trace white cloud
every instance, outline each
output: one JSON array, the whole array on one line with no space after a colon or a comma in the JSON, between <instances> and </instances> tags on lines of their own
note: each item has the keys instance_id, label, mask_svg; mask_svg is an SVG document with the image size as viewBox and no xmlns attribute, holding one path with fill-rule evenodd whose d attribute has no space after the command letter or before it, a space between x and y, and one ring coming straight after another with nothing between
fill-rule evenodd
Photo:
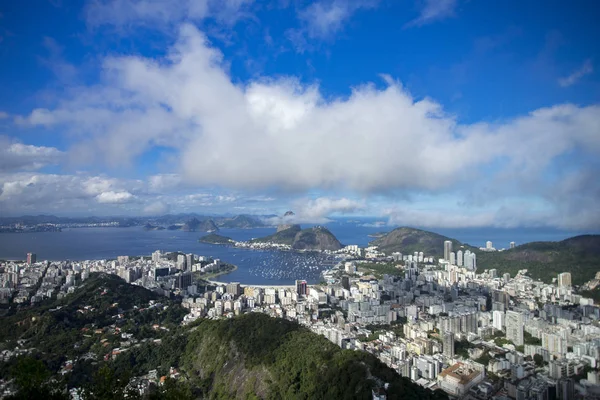
<instances>
[{"instance_id":1,"label":"white cloud","mask_svg":"<svg viewBox=\"0 0 600 400\"><path fill-rule=\"evenodd\" d=\"M179 189L185 185L180 175L176 174L160 174L148 177L148 182L150 191L156 193L163 193L174 190Z\"/></svg>"},{"instance_id":2,"label":"white cloud","mask_svg":"<svg viewBox=\"0 0 600 400\"><path fill-rule=\"evenodd\" d=\"M420 9L420 14L416 19L412 20L405 25L406 28L425 25L454 16L457 5L457 0L423 0Z\"/></svg>"},{"instance_id":3,"label":"white cloud","mask_svg":"<svg viewBox=\"0 0 600 400\"><path fill-rule=\"evenodd\" d=\"M330 221L328 217L334 214L348 214L363 210L365 206L364 202L346 198L336 198L321 197L314 199L299 199L292 202L292 208L295 215L281 216L270 218L266 222L272 225L287 224L323 224Z\"/></svg>"},{"instance_id":4,"label":"white cloud","mask_svg":"<svg viewBox=\"0 0 600 400\"><path fill-rule=\"evenodd\" d=\"M48 165L56 164L64 157L64 153L53 147L46 147L42 146L26 145L4 136L0 136L0 172L23 170L36 170Z\"/></svg>"},{"instance_id":5,"label":"white cloud","mask_svg":"<svg viewBox=\"0 0 600 400\"><path fill-rule=\"evenodd\" d=\"M163 215L168 213L170 209L169 205L161 201L156 201L146 206L143 210L145 214L155 216Z\"/></svg>"},{"instance_id":6,"label":"white cloud","mask_svg":"<svg viewBox=\"0 0 600 400\"><path fill-rule=\"evenodd\" d=\"M567 87L572 85L576 83L583 77L593 72L593 65L589 59L583 63L581 67L574 71L566 77L559 79L558 82L561 87Z\"/></svg>"},{"instance_id":7,"label":"white cloud","mask_svg":"<svg viewBox=\"0 0 600 400\"><path fill-rule=\"evenodd\" d=\"M149 28L158 29L183 21L199 21L206 18L212 18L223 24L233 24L240 19L249 15L247 9L253 0L91 0L85 5L84 16L89 26L94 27L105 25L111 25L123 29L139 26L144 26Z\"/></svg>"},{"instance_id":8,"label":"white cloud","mask_svg":"<svg viewBox=\"0 0 600 400\"><path fill-rule=\"evenodd\" d=\"M538 201L548 201L559 210L573 210L567 197L548 194L566 178L561 174L550 174L549 169L556 158L578 152L592 159L600 154L600 106L594 105L583 107L566 104L535 110L529 114L493 123L462 124L432 99L415 99L399 83L387 76L385 89L378 89L372 84L356 86L347 98L324 99L317 85L302 85L295 78L261 79L243 85L233 83L222 60L222 54L207 44L206 38L191 25L183 25L179 39L164 59L154 60L141 57L111 57L104 62L104 79L99 85L77 88L53 110L37 109L21 120L25 124L52 126L59 125L70 131L79 133L79 140L71 154L92 155L110 165L119 165L157 145L173 147L179 152L179 175L158 176L150 180L156 192L180 185L246 190L250 193L274 189L302 192L318 188L324 191L343 190L360 195L419 192L436 193L459 190L466 196L479 192L483 185L492 185L491 196L524 193ZM584 172L597 168L578 157L571 161ZM578 198L591 199L595 194L584 186L578 186ZM195 200L215 204L218 198Z\"/></svg>"},{"instance_id":9,"label":"white cloud","mask_svg":"<svg viewBox=\"0 0 600 400\"><path fill-rule=\"evenodd\" d=\"M117 192L113 191L103 192L96 196L96 200L100 203L104 203L115 204L125 203L131 201L134 197L132 194L126 191Z\"/></svg>"},{"instance_id":10,"label":"white cloud","mask_svg":"<svg viewBox=\"0 0 600 400\"><path fill-rule=\"evenodd\" d=\"M69 213L85 213L89 215L122 214L137 215L141 214L152 215L164 214L172 209L177 212L194 212L221 213L228 212L231 206L256 201L254 197L240 196L225 192L195 193L189 188L180 188L176 191L168 190L158 192L152 177L146 181L114 178L105 176L93 176L82 173L72 175L64 174L49 174L30 172L0 172L0 208L3 212L13 215L34 212L45 212L62 214Z\"/></svg>"},{"instance_id":11,"label":"white cloud","mask_svg":"<svg viewBox=\"0 0 600 400\"><path fill-rule=\"evenodd\" d=\"M0 111L0 120L9 118L10 116L9 114L3 111Z\"/></svg>"},{"instance_id":12,"label":"white cloud","mask_svg":"<svg viewBox=\"0 0 600 400\"><path fill-rule=\"evenodd\" d=\"M327 39L342 29L344 24L354 13L360 9L376 7L377 1L371 0L321 0L313 3L309 6L298 13L299 18L306 26L306 33L312 38L316 38Z\"/></svg>"},{"instance_id":13,"label":"white cloud","mask_svg":"<svg viewBox=\"0 0 600 400\"><path fill-rule=\"evenodd\" d=\"M408 209L402 210L394 210L389 212L389 216L388 225L395 226L406 226L430 228L467 228L497 226L496 221L493 213L481 213L477 214L465 213L461 213L454 211L420 210Z\"/></svg>"}]
</instances>

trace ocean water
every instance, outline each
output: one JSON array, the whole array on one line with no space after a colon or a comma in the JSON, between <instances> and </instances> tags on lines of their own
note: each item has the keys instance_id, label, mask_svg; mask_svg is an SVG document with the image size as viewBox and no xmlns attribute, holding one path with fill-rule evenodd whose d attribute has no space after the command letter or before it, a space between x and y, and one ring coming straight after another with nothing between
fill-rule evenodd
<instances>
[{"instance_id":1,"label":"ocean water","mask_svg":"<svg viewBox=\"0 0 600 400\"><path fill-rule=\"evenodd\" d=\"M331 258L318 254L302 254L278 251L258 251L206 244L197 241L204 233L196 232L168 231L144 231L140 226L129 228L81 228L65 230L61 232L27 233L0 233L0 259L24 259L27 252L35 252L40 260L77 260L110 259L122 255L150 255L154 250L171 251L179 251L217 258L239 266L236 271L218 278L222 281L238 281L250 284L271 284L276 285L291 284L296 279L305 279L311 283L318 282L321 271L332 264ZM544 229L517 229L480 228L476 229L428 229L475 246L485 246L486 240L491 240L496 248L508 247L511 240L518 244L535 241L560 240L586 232L572 232ZM369 236L378 232L389 231L392 227L376 226L377 219L369 218L337 218L326 225L344 245L355 244L364 246L374 239ZM219 233L237 240L246 240L274 233L275 228L256 228L254 229L223 229Z\"/></svg>"}]
</instances>

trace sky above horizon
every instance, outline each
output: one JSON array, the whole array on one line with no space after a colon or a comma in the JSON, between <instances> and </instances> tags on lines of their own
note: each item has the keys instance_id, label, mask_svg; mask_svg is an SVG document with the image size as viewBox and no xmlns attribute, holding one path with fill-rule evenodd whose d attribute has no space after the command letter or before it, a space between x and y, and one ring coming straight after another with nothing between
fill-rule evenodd
<instances>
[{"instance_id":1,"label":"sky above horizon","mask_svg":"<svg viewBox=\"0 0 600 400\"><path fill-rule=\"evenodd\" d=\"M313 2L297 0L260 1L250 0L37 0L29 2L0 2L0 217L43 213L59 215L155 215L185 212L205 214L280 214L292 209L297 222L320 223L335 215L370 215L393 224L435 228L482 227L548 227L591 232L600 230L600 82L599 71L600 3L591 0L534 2L451 0L321 0Z\"/></svg>"}]
</instances>

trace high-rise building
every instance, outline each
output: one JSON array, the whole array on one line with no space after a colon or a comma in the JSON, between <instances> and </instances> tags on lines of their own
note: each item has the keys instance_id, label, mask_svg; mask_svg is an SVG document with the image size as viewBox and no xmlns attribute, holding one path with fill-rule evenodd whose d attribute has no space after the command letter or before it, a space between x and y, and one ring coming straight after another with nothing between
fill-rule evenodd
<instances>
[{"instance_id":1,"label":"high-rise building","mask_svg":"<svg viewBox=\"0 0 600 400\"><path fill-rule=\"evenodd\" d=\"M487 250L491 250L493 248L493 244L492 241L487 241L486 244L486 248Z\"/></svg>"},{"instance_id":2,"label":"high-rise building","mask_svg":"<svg viewBox=\"0 0 600 400\"><path fill-rule=\"evenodd\" d=\"M447 331L449 332L444 332L443 337L443 354L449 358L453 358L455 354L455 352L454 333Z\"/></svg>"},{"instance_id":3,"label":"high-rise building","mask_svg":"<svg viewBox=\"0 0 600 400\"><path fill-rule=\"evenodd\" d=\"M562 273L558 274L558 286L567 287L565 286L570 286L572 285L571 280L571 273L567 272Z\"/></svg>"},{"instance_id":4,"label":"high-rise building","mask_svg":"<svg viewBox=\"0 0 600 400\"><path fill-rule=\"evenodd\" d=\"M456 254L453 252L451 252L450 255L450 264L452 265L456 265Z\"/></svg>"},{"instance_id":5,"label":"high-rise building","mask_svg":"<svg viewBox=\"0 0 600 400\"><path fill-rule=\"evenodd\" d=\"M186 270L186 256L183 254L178 254L177 259L177 268L181 270Z\"/></svg>"},{"instance_id":6,"label":"high-rise building","mask_svg":"<svg viewBox=\"0 0 600 400\"><path fill-rule=\"evenodd\" d=\"M458 250L456 254L456 259L457 257L456 264L458 266L463 266L463 252L462 250Z\"/></svg>"},{"instance_id":7,"label":"high-rise building","mask_svg":"<svg viewBox=\"0 0 600 400\"><path fill-rule=\"evenodd\" d=\"M492 311L492 324L496 330L500 331L504 329L505 322L505 315L503 311L495 310L496 311Z\"/></svg>"},{"instance_id":8,"label":"high-rise building","mask_svg":"<svg viewBox=\"0 0 600 400\"><path fill-rule=\"evenodd\" d=\"M450 254L452 251L452 241L448 240L447 240L445 241L444 242L444 260L449 261L450 261Z\"/></svg>"},{"instance_id":9,"label":"high-rise building","mask_svg":"<svg viewBox=\"0 0 600 400\"><path fill-rule=\"evenodd\" d=\"M295 281L296 285L297 293L299 295L306 295L307 293L307 284L306 280L297 280Z\"/></svg>"},{"instance_id":10,"label":"high-rise building","mask_svg":"<svg viewBox=\"0 0 600 400\"><path fill-rule=\"evenodd\" d=\"M236 295L236 296L241 294L241 287L239 282L232 282L226 285L226 293L228 293Z\"/></svg>"},{"instance_id":11,"label":"high-rise building","mask_svg":"<svg viewBox=\"0 0 600 400\"><path fill-rule=\"evenodd\" d=\"M559 380L557 385L558 389L558 399L563 400L569 400L575 398L575 390L574 383L573 379L567 378L563 378Z\"/></svg>"},{"instance_id":12,"label":"high-rise building","mask_svg":"<svg viewBox=\"0 0 600 400\"><path fill-rule=\"evenodd\" d=\"M186 270L187 270L191 271L194 263L194 256L192 253L188 253L186 256Z\"/></svg>"},{"instance_id":13,"label":"high-rise building","mask_svg":"<svg viewBox=\"0 0 600 400\"><path fill-rule=\"evenodd\" d=\"M152 261L156 263L156 262L160 262L162 255L161 251L160 250L156 250L156 251L152 253Z\"/></svg>"},{"instance_id":14,"label":"high-rise building","mask_svg":"<svg viewBox=\"0 0 600 400\"><path fill-rule=\"evenodd\" d=\"M505 320L506 330L506 338L511 341L517 346L524 345L523 330L523 325L524 323L522 314L518 312L510 310L506 312Z\"/></svg>"},{"instance_id":15,"label":"high-rise building","mask_svg":"<svg viewBox=\"0 0 600 400\"><path fill-rule=\"evenodd\" d=\"M350 290L350 278L347 276L342 276L341 281L342 287L345 289ZM300 294L300 291L298 291L298 294Z\"/></svg>"},{"instance_id":16,"label":"high-rise building","mask_svg":"<svg viewBox=\"0 0 600 400\"><path fill-rule=\"evenodd\" d=\"M27 264L31 264L29 265L36 263L37 259L36 253L27 253Z\"/></svg>"},{"instance_id":17,"label":"high-rise building","mask_svg":"<svg viewBox=\"0 0 600 400\"><path fill-rule=\"evenodd\" d=\"M187 289L187 287L192 285L192 274L189 272L178 274L175 281L175 287L179 289Z\"/></svg>"},{"instance_id":18,"label":"high-rise building","mask_svg":"<svg viewBox=\"0 0 600 400\"><path fill-rule=\"evenodd\" d=\"M497 277L497 270L495 269L490 269L488 272L490 278L493 279Z\"/></svg>"},{"instance_id":19,"label":"high-rise building","mask_svg":"<svg viewBox=\"0 0 600 400\"><path fill-rule=\"evenodd\" d=\"M515 243L516 242L512 241L510 243L510 249L516 248L515 247Z\"/></svg>"}]
</instances>

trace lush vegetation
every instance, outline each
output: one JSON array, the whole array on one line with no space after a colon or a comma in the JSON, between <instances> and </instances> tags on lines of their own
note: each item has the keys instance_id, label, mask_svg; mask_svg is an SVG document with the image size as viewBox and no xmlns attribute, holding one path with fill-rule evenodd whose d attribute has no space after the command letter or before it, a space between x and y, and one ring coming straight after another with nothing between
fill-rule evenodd
<instances>
[{"instance_id":1,"label":"lush vegetation","mask_svg":"<svg viewBox=\"0 0 600 400\"><path fill-rule=\"evenodd\" d=\"M199 241L203 243L216 244L222 244L226 245L231 244L234 242L231 238L212 233L210 234L200 237Z\"/></svg>"},{"instance_id":2,"label":"lush vegetation","mask_svg":"<svg viewBox=\"0 0 600 400\"><path fill-rule=\"evenodd\" d=\"M524 331L523 333L524 337L523 336L524 342L524 344L530 345L534 345L541 346L542 344L542 340L533 336L528 332Z\"/></svg>"},{"instance_id":3,"label":"lush vegetation","mask_svg":"<svg viewBox=\"0 0 600 400\"><path fill-rule=\"evenodd\" d=\"M396 263L359 263L356 268L360 271L371 273L379 278L384 275L401 276L405 275L402 269L398 268Z\"/></svg>"},{"instance_id":4,"label":"lush vegetation","mask_svg":"<svg viewBox=\"0 0 600 400\"><path fill-rule=\"evenodd\" d=\"M468 359L469 357L468 349L472 348L475 346L467 340L465 339L464 339L459 341L455 341L455 354L462 356L464 358Z\"/></svg>"},{"instance_id":5,"label":"lush vegetation","mask_svg":"<svg viewBox=\"0 0 600 400\"><path fill-rule=\"evenodd\" d=\"M418 399L446 398L443 394L426 390L401 377L368 353L343 350L322 337L314 334L295 323L280 319L273 319L261 314L250 314L229 320L213 321L205 320L200 322L190 336L184 360L184 364L192 383L212 398L240 398L256 396L271 399L303 399L324 398L345 399L370 397L371 389L379 385L378 381L390 383L388 398Z\"/></svg>"},{"instance_id":6,"label":"lush vegetation","mask_svg":"<svg viewBox=\"0 0 600 400\"><path fill-rule=\"evenodd\" d=\"M180 330L180 321L186 312L180 305L143 288L129 284L114 275L93 274L76 291L62 299L49 300L35 307L13 310L11 314L5 317L0 325L0 350L29 349L27 358L36 362L28 361L20 367L23 357L14 357L5 362L0 362L0 376L10 376L17 379L20 373L28 368L37 371L46 371L63 387L82 387L91 384L95 373L104 364L105 356L110 356L112 349L128 347L131 354L140 361L137 369L120 369L117 375L122 377L131 376L127 372L147 372L171 361L170 357L176 347L174 334ZM56 375L69 359L73 362L71 371L64 375ZM26 393L30 388L25 387L21 392ZM152 300L155 306L148 306ZM138 342L137 347L130 340ZM126 333L127 339L120 334ZM45 386L39 389L47 391ZM154 361L161 360L162 364Z\"/></svg>"}]
</instances>

